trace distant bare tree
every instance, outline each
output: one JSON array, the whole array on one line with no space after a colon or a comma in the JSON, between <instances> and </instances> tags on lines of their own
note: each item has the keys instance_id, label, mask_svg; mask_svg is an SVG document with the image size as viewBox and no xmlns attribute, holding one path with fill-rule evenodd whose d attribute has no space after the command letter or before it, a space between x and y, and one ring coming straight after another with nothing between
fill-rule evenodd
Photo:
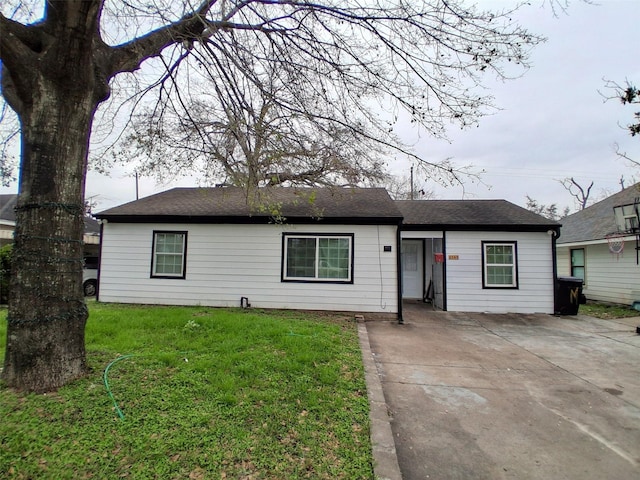
<instances>
[{"instance_id":1,"label":"distant bare tree","mask_svg":"<svg viewBox=\"0 0 640 480\"><path fill-rule=\"evenodd\" d=\"M402 176L397 176L389 175L388 179L380 185L385 187L391 197L396 200L427 200L436 198L433 190L428 190L423 183L418 181L410 175Z\"/></svg>"},{"instance_id":2,"label":"distant bare tree","mask_svg":"<svg viewBox=\"0 0 640 480\"><path fill-rule=\"evenodd\" d=\"M592 187L594 186L594 182L592 181L589 186L585 188L578 183L573 177L569 177L559 181L563 186L571 195L576 201L578 205L580 210L582 210L586 208L588 204L591 191Z\"/></svg>"},{"instance_id":3,"label":"distant bare tree","mask_svg":"<svg viewBox=\"0 0 640 480\"><path fill-rule=\"evenodd\" d=\"M528 195L526 195L527 202L526 203L526 208L531 211L551 220L558 220L565 217L571 213L569 207L565 207L561 214L559 213L557 204L548 204L550 205L540 204L539 202Z\"/></svg>"},{"instance_id":4,"label":"distant bare tree","mask_svg":"<svg viewBox=\"0 0 640 480\"><path fill-rule=\"evenodd\" d=\"M232 185L250 188L281 185L296 186L350 186L381 183L386 177L385 155L383 146L369 137L360 135L352 129L324 119L308 115L294 114L283 109L278 97L280 88L272 84L257 86L247 83L229 64L227 80L233 83L236 97L232 98L212 81L214 92L208 92L205 85L200 86L200 92L186 108L187 116L170 109L148 108L134 117L129 133L122 141L115 159L128 164L132 158L139 160L138 172L165 181L187 172L197 176L202 184Z\"/></svg>"}]
</instances>

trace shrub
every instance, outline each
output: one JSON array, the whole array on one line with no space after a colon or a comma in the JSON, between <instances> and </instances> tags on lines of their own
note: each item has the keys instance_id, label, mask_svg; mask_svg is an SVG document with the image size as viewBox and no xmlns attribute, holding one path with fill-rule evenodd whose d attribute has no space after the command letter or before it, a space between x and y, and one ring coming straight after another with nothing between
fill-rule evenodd
<instances>
[{"instance_id":1,"label":"shrub","mask_svg":"<svg viewBox=\"0 0 640 480\"><path fill-rule=\"evenodd\" d=\"M8 244L0 249L0 304L4 304L8 303L9 291L9 284L11 269L11 263L12 245Z\"/></svg>"}]
</instances>

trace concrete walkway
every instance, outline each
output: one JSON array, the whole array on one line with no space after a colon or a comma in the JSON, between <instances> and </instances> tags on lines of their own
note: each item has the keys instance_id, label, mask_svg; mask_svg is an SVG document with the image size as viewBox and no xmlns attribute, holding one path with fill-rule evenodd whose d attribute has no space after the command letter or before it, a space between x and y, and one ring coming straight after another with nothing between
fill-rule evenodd
<instances>
[{"instance_id":1,"label":"concrete walkway","mask_svg":"<svg viewBox=\"0 0 640 480\"><path fill-rule=\"evenodd\" d=\"M410 305L405 308L405 325L387 321L371 321L361 325L361 342L369 344L363 347L372 407L372 435L377 478L414 480L433 479L640 479L640 335L635 334L635 321L605 321L583 316L557 317L546 315L500 315L433 312L423 306Z\"/></svg>"}]
</instances>

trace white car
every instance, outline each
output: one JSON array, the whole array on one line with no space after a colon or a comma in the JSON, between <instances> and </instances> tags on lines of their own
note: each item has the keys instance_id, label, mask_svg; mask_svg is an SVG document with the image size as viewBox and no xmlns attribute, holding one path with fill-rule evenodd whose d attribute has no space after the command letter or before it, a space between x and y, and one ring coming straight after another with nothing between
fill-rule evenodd
<instances>
[{"instance_id":1,"label":"white car","mask_svg":"<svg viewBox=\"0 0 640 480\"><path fill-rule=\"evenodd\" d=\"M85 257L85 265L83 269L83 290L85 296L95 296L97 292L98 280L98 265L97 258L93 257Z\"/></svg>"}]
</instances>

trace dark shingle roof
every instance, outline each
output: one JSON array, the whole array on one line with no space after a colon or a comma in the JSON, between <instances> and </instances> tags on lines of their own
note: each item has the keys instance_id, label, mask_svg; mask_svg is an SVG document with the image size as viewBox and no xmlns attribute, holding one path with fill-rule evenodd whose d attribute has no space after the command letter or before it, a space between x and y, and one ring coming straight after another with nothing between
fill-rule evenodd
<instances>
[{"instance_id":1,"label":"dark shingle roof","mask_svg":"<svg viewBox=\"0 0 640 480\"><path fill-rule=\"evenodd\" d=\"M85 215L83 219L84 223L84 234L91 234L98 235L100 232L100 225L97 220L89 216Z\"/></svg>"},{"instance_id":2,"label":"dark shingle roof","mask_svg":"<svg viewBox=\"0 0 640 480\"><path fill-rule=\"evenodd\" d=\"M15 222L15 213L14 209L17 201L17 194L0 194L0 220L4 220L12 222Z\"/></svg>"},{"instance_id":3,"label":"dark shingle roof","mask_svg":"<svg viewBox=\"0 0 640 480\"><path fill-rule=\"evenodd\" d=\"M307 219L337 219L366 221L376 223L396 223L403 217L384 188L286 188L258 189L248 197L246 189L235 187L223 187L221 188L176 188L100 212L95 217L115 221L131 222L138 221L223 222L228 221L267 221L274 216L281 216L289 221Z\"/></svg>"},{"instance_id":4,"label":"dark shingle roof","mask_svg":"<svg viewBox=\"0 0 640 480\"><path fill-rule=\"evenodd\" d=\"M405 227L416 226L427 226L433 228L454 230L476 230L480 227L493 229L518 230L545 230L559 227L558 223L543 217L526 209L504 200L404 200L395 202L404 216L404 223Z\"/></svg>"},{"instance_id":5,"label":"dark shingle roof","mask_svg":"<svg viewBox=\"0 0 640 480\"><path fill-rule=\"evenodd\" d=\"M234 187L217 188L176 188L121 205L96 214L97 218L123 222L193 222L197 223L214 222L266 222L276 216L284 217L285 221L316 221L321 218L328 221L380 223L396 223L404 216L404 228L427 228L470 230L481 228L512 230L546 230L550 228L559 228L559 224L504 200L433 200L393 201L384 188L286 188L258 189L249 198L245 189Z\"/></svg>"},{"instance_id":6,"label":"dark shingle roof","mask_svg":"<svg viewBox=\"0 0 640 480\"><path fill-rule=\"evenodd\" d=\"M632 204L635 198L640 196L640 182L609 197L567 217L561 220L562 224L561 235L557 243L569 243L604 239L609 234L617 232L617 228L613 208L616 206Z\"/></svg>"}]
</instances>

